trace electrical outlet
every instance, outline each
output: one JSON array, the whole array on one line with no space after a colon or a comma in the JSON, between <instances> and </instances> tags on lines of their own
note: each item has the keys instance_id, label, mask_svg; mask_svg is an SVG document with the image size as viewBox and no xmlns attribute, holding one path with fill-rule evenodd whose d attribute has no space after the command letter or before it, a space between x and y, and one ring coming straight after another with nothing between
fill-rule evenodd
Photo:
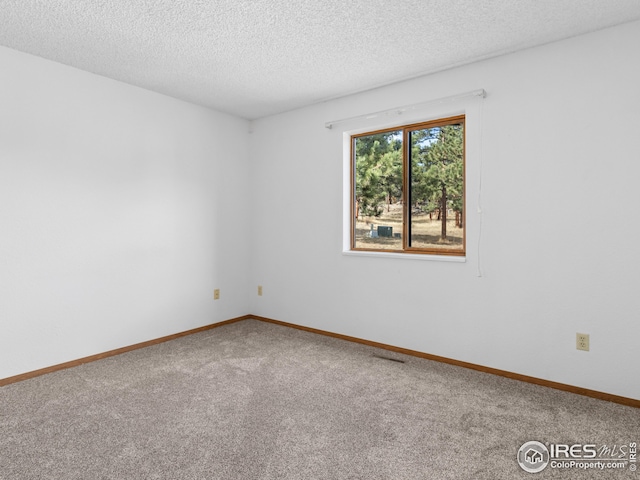
<instances>
[{"instance_id":1,"label":"electrical outlet","mask_svg":"<svg viewBox=\"0 0 640 480\"><path fill-rule=\"evenodd\" d=\"M262 296L263 294L263 289L262 285L258 285L258 296Z\"/></svg>"},{"instance_id":2,"label":"electrical outlet","mask_svg":"<svg viewBox=\"0 0 640 480\"><path fill-rule=\"evenodd\" d=\"M589 351L589 334L577 333L576 336L576 347L578 350Z\"/></svg>"},{"instance_id":3,"label":"electrical outlet","mask_svg":"<svg viewBox=\"0 0 640 480\"><path fill-rule=\"evenodd\" d=\"M220 298L220 289L215 289L214 292L214 297L213 295L214 300L219 300Z\"/></svg>"}]
</instances>

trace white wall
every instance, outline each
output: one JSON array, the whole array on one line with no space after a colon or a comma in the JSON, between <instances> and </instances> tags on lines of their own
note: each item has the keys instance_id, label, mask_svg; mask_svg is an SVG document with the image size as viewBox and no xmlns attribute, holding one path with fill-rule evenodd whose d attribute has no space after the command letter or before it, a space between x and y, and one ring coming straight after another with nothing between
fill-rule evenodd
<instances>
[{"instance_id":1,"label":"white wall","mask_svg":"<svg viewBox=\"0 0 640 480\"><path fill-rule=\"evenodd\" d=\"M247 231L248 122L6 48L0 50L0 378L6 377L242 315L247 313ZM221 288L221 300L213 302L212 289Z\"/></svg>"},{"instance_id":2,"label":"white wall","mask_svg":"<svg viewBox=\"0 0 640 480\"><path fill-rule=\"evenodd\" d=\"M462 67L254 122L250 148L253 196L251 284L264 284L264 297L252 296L250 311L259 315L614 394L640 399L638 376L640 325L640 297L637 280L640 269L638 210L640 202L637 186L640 173L640 70L637 48L640 43L640 23L634 23ZM324 122L478 89L486 88L481 123L482 191L482 235L479 241L479 216L476 212L480 170L478 149L467 157L469 172L468 219L469 237L467 263L453 263L342 256L342 132L324 129ZM575 332L591 334L591 352L575 350ZM483 276L478 278L478 247Z\"/></svg>"}]
</instances>

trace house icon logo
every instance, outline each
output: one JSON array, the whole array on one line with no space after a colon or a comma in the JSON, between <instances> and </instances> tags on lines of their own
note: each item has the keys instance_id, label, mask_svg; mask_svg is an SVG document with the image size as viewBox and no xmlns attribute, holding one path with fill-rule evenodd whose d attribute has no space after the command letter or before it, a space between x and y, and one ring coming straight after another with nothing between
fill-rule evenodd
<instances>
[{"instance_id":1,"label":"house icon logo","mask_svg":"<svg viewBox=\"0 0 640 480\"><path fill-rule=\"evenodd\" d=\"M549 462L549 451L545 445L537 441L530 441L523 444L518 451L517 458L518 463L523 470L530 473L537 473L545 469Z\"/></svg>"},{"instance_id":2,"label":"house icon logo","mask_svg":"<svg viewBox=\"0 0 640 480\"><path fill-rule=\"evenodd\" d=\"M536 464L542 461L543 461L542 453L532 448L525 453L525 458L528 462L532 464Z\"/></svg>"}]
</instances>

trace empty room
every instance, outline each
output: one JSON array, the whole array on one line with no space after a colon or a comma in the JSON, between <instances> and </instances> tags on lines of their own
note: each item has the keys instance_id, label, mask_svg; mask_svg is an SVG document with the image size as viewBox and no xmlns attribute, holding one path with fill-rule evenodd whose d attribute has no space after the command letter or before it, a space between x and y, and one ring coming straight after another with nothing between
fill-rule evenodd
<instances>
[{"instance_id":1,"label":"empty room","mask_svg":"<svg viewBox=\"0 0 640 480\"><path fill-rule=\"evenodd\" d=\"M324 1L0 0L0 479L390 479L639 478L637 448L640 438L640 261L638 211L640 207L640 2L636 0L461 0Z\"/></svg>"}]
</instances>

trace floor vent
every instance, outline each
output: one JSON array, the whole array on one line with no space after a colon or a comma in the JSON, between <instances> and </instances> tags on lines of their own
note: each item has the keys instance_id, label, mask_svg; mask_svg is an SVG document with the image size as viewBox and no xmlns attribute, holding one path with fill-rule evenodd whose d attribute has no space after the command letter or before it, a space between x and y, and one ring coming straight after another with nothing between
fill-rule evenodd
<instances>
[{"instance_id":1,"label":"floor vent","mask_svg":"<svg viewBox=\"0 0 640 480\"><path fill-rule=\"evenodd\" d=\"M398 359L384 356L378 355L372 355L376 358L378 358L382 359L399 363L405 363L405 361L403 360Z\"/></svg>"}]
</instances>

